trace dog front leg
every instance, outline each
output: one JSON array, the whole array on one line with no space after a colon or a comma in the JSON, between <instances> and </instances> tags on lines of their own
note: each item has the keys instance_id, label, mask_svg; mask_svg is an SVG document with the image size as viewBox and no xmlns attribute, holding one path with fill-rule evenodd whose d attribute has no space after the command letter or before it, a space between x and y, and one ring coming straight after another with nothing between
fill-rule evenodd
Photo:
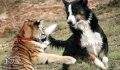
<instances>
[{"instance_id":1,"label":"dog front leg","mask_svg":"<svg viewBox=\"0 0 120 70\"><path fill-rule=\"evenodd\" d=\"M107 69L106 68L102 62L94 55L90 53L89 52L90 57L90 61L91 59L95 64L97 66L103 69L103 70Z\"/></svg>"}]
</instances>

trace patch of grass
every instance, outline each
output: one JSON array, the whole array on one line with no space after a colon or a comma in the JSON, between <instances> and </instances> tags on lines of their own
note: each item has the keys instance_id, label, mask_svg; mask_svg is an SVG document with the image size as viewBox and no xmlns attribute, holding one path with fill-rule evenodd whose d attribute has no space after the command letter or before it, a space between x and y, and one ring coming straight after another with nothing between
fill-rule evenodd
<instances>
[{"instance_id":1,"label":"patch of grass","mask_svg":"<svg viewBox=\"0 0 120 70\"><path fill-rule=\"evenodd\" d=\"M100 15L103 14L104 10L105 9L100 9L98 10L94 10L94 12L96 15Z\"/></svg>"},{"instance_id":2,"label":"patch of grass","mask_svg":"<svg viewBox=\"0 0 120 70\"><path fill-rule=\"evenodd\" d=\"M7 47L9 48L0 49L0 65L4 59L10 52L12 47Z\"/></svg>"},{"instance_id":3,"label":"patch of grass","mask_svg":"<svg viewBox=\"0 0 120 70\"><path fill-rule=\"evenodd\" d=\"M3 39L0 39L0 44L3 44Z\"/></svg>"},{"instance_id":4,"label":"patch of grass","mask_svg":"<svg viewBox=\"0 0 120 70\"><path fill-rule=\"evenodd\" d=\"M110 52L117 51L119 51L120 49L120 25L116 24L116 18L119 18L117 16L115 19L115 17L111 18L107 19L109 20L100 21L100 25L105 33L108 39L109 49ZM104 19L106 19L105 17Z\"/></svg>"},{"instance_id":5,"label":"patch of grass","mask_svg":"<svg viewBox=\"0 0 120 70\"><path fill-rule=\"evenodd\" d=\"M116 60L120 60L120 52L116 51L112 52L109 53L109 58Z\"/></svg>"},{"instance_id":6,"label":"patch of grass","mask_svg":"<svg viewBox=\"0 0 120 70\"><path fill-rule=\"evenodd\" d=\"M11 49L11 47L6 47L8 48L0 49L0 55L3 54L4 51L5 53L10 51Z\"/></svg>"},{"instance_id":7,"label":"patch of grass","mask_svg":"<svg viewBox=\"0 0 120 70\"><path fill-rule=\"evenodd\" d=\"M105 10L106 13L107 11L107 13L112 11L113 9L109 7L108 6Z\"/></svg>"},{"instance_id":8,"label":"patch of grass","mask_svg":"<svg viewBox=\"0 0 120 70\"><path fill-rule=\"evenodd\" d=\"M4 11L4 8L2 7L0 7L0 13L1 15Z\"/></svg>"},{"instance_id":9,"label":"patch of grass","mask_svg":"<svg viewBox=\"0 0 120 70\"><path fill-rule=\"evenodd\" d=\"M103 8L103 4L100 0L98 3L98 9L99 9Z\"/></svg>"},{"instance_id":10,"label":"patch of grass","mask_svg":"<svg viewBox=\"0 0 120 70\"><path fill-rule=\"evenodd\" d=\"M43 3L47 0L41 0L42 4Z\"/></svg>"},{"instance_id":11,"label":"patch of grass","mask_svg":"<svg viewBox=\"0 0 120 70\"><path fill-rule=\"evenodd\" d=\"M22 2L22 0L14 0L14 4L18 4Z\"/></svg>"},{"instance_id":12,"label":"patch of grass","mask_svg":"<svg viewBox=\"0 0 120 70\"><path fill-rule=\"evenodd\" d=\"M68 27L67 23L63 22L62 22L58 24L57 30L63 30L68 28Z\"/></svg>"},{"instance_id":13,"label":"patch of grass","mask_svg":"<svg viewBox=\"0 0 120 70\"><path fill-rule=\"evenodd\" d=\"M13 39L15 39L13 38L17 35L15 34L8 34L7 36L1 39L0 40L0 44L4 44L4 43L9 41Z\"/></svg>"},{"instance_id":14,"label":"patch of grass","mask_svg":"<svg viewBox=\"0 0 120 70\"><path fill-rule=\"evenodd\" d=\"M31 0L31 3L35 4L39 4L39 2L45 3L44 2L47 0Z\"/></svg>"},{"instance_id":15,"label":"patch of grass","mask_svg":"<svg viewBox=\"0 0 120 70\"><path fill-rule=\"evenodd\" d=\"M4 38L0 38L0 44L4 44L6 42L10 41L15 38L18 33L19 29L13 29L9 32L4 34Z\"/></svg>"},{"instance_id":16,"label":"patch of grass","mask_svg":"<svg viewBox=\"0 0 120 70\"><path fill-rule=\"evenodd\" d=\"M67 24L68 23L63 22L59 22L61 23L58 23L58 25L55 31L55 32L52 33L52 37L53 35L56 39L61 40L65 40L69 38L72 33L71 32Z\"/></svg>"},{"instance_id":17,"label":"patch of grass","mask_svg":"<svg viewBox=\"0 0 120 70\"><path fill-rule=\"evenodd\" d=\"M102 8L102 4L100 2L100 8L96 10L93 10L96 15L100 15L104 13L108 13L109 12L114 11L114 10L116 7L111 8L111 7Z\"/></svg>"},{"instance_id":18,"label":"patch of grass","mask_svg":"<svg viewBox=\"0 0 120 70\"><path fill-rule=\"evenodd\" d=\"M13 3L17 8L22 2L22 0L14 0Z\"/></svg>"}]
</instances>

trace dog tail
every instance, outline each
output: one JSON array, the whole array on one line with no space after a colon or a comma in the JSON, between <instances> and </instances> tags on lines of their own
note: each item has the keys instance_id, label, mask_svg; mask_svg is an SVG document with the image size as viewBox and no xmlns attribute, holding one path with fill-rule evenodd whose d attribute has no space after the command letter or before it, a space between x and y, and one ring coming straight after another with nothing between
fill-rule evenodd
<instances>
[{"instance_id":1,"label":"dog tail","mask_svg":"<svg viewBox=\"0 0 120 70\"><path fill-rule=\"evenodd\" d=\"M50 46L60 49L58 48L65 48L67 44L67 41L63 41L54 39L52 36L49 36L50 44Z\"/></svg>"}]
</instances>

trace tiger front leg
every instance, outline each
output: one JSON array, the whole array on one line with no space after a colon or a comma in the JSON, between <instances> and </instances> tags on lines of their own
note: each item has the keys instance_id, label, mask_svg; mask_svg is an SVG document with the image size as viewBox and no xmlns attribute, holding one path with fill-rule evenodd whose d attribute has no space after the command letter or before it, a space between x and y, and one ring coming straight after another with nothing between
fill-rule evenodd
<instances>
[{"instance_id":1,"label":"tiger front leg","mask_svg":"<svg viewBox=\"0 0 120 70\"><path fill-rule=\"evenodd\" d=\"M72 57L68 56L61 56L52 54L40 53L40 54L33 58L32 59L32 63L35 64L41 64L52 63L56 63L69 64L74 64L76 61L76 59Z\"/></svg>"}]
</instances>

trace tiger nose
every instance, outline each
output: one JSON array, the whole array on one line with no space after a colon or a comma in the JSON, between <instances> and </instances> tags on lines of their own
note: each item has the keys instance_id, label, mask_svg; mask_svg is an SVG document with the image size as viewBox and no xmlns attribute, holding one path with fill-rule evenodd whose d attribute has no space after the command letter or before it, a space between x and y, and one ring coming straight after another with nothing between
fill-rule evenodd
<instances>
[{"instance_id":1,"label":"tiger nose","mask_svg":"<svg viewBox=\"0 0 120 70\"><path fill-rule=\"evenodd\" d=\"M42 32L41 35L44 36L45 34L46 33Z\"/></svg>"},{"instance_id":2,"label":"tiger nose","mask_svg":"<svg viewBox=\"0 0 120 70\"><path fill-rule=\"evenodd\" d=\"M66 22L71 25L72 23L71 19L70 21Z\"/></svg>"},{"instance_id":3,"label":"tiger nose","mask_svg":"<svg viewBox=\"0 0 120 70\"><path fill-rule=\"evenodd\" d=\"M46 37L45 34L46 33L41 33L41 37L44 38L42 37Z\"/></svg>"},{"instance_id":4,"label":"tiger nose","mask_svg":"<svg viewBox=\"0 0 120 70\"><path fill-rule=\"evenodd\" d=\"M43 32L42 35L45 35Z\"/></svg>"}]
</instances>

